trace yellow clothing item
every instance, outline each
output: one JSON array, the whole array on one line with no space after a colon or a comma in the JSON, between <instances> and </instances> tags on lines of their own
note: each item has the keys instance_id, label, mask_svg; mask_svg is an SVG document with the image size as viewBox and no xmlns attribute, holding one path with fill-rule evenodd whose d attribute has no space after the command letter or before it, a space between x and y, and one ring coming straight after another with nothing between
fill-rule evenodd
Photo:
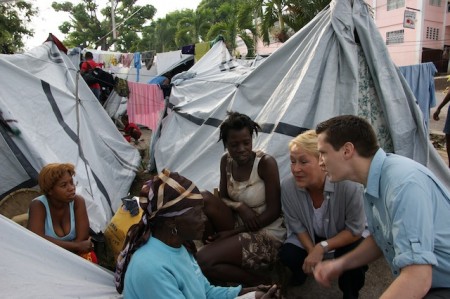
<instances>
[{"instance_id":1,"label":"yellow clothing item","mask_svg":"<svg viewBox=\"0 0 450 299\"><path fill-rule=\"evenodd\" d=\"M201 59L201 57L207 53L210 49L210 42L201 42L203 43L199 43L195 44L195 62L196 62Z\"/></svg>"},{"instance_id":2,"label":"yellow clothing item","mask_svg":"<svg viewBox=\"0 0 450 299\"><path fill-rule=\"evenodd\" d=\"M123 204L116 212L111 221L106 229L104 234L106 241L107 248L113 253L114 257L114 262L116 262L119 254L122 249L123 245L125 241L126 235L130 227L134 224L138 223L142 219L143 210L139 207L139 214L135 216L131 216L130 212L124 209Z\"/></svg>"}]
</instances>

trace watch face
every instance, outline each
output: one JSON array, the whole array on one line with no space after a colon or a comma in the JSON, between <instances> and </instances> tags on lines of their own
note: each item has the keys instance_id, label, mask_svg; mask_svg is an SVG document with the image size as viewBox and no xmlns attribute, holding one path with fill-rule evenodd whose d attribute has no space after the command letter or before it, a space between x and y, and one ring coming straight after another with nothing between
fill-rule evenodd
<instances>
[{"instance_id":1,"label":"watch face","mask_svg":"<svg viewBox=\"0 0 450 299\"><path fill-rule=\"evenodd\" d=\"M328 242L326 241L321 241L320 244L323 248L326 253L328 250Z\"/></svg>"}]
</instances>

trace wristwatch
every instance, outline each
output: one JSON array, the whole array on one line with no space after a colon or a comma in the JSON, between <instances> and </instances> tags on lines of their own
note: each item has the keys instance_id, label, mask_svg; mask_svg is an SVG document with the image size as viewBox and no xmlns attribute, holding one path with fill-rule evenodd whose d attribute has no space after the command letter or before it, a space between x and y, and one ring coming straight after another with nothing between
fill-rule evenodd
<instances>
[{"instance_id":1,"label":"wristwatch","mask_svg":"<svg viewBox=\"0 0 450 299\"><path fill-rule=\"evenodd\" d=\"M329 245L327 241L322 241L319 243L322 248L323 248L325 254L326 253L328 252L328 247Z\"/></svg>"}]
</instances>

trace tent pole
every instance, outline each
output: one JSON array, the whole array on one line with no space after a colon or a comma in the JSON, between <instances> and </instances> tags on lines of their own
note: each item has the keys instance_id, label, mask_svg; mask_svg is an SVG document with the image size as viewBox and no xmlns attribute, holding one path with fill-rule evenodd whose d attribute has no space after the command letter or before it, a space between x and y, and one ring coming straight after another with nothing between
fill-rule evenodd
<instances>
[{"instance_id":1,"label":"tent pole","mask_svg":"<svg viewBox=\"0 0 450 299\"><path fill-rule=\"evenodd\" d=\"M77 128L77 134L78 138L80 138L79 133L80 128L79 119L79 100L80 102L79 95L79 84L80 72L78 69L76 76L76 87L75 91L76 101L76 110Z\"/></svg>"}]
</instances>

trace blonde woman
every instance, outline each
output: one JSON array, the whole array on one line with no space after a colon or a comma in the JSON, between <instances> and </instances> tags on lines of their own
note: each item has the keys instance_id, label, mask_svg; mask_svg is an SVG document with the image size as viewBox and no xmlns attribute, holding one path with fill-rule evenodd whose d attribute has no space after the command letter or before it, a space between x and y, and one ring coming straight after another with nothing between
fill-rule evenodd
<instances>
[{"instance_id":1,"label":"blonde woman","mask_svg":"<svg viewBox=\"0 0 450 299\"><path fill-rule=\"evenodd\" d=\"M283 180L281 187L281 193L282 209L284 213L288 237L280 249L279 256L282 263L292 270L292 283L296 285L302 284L308 275L312 274L315 265L324 259L327 254L336 257L342 255L357 246L362 240L361 236L365 226L365 217L363 207L362 194L363 190L362 185L348 181L334 183L330 182L325 171L319 165L319 153L317 149L317 136L314 130L309 130L299 135L289 143L289 149L292 175ZM339 280L339 286L343 294L343 298L358 298L359 291L364 285L366 266L343 273Z\"/></svg>"}]
</instances>

